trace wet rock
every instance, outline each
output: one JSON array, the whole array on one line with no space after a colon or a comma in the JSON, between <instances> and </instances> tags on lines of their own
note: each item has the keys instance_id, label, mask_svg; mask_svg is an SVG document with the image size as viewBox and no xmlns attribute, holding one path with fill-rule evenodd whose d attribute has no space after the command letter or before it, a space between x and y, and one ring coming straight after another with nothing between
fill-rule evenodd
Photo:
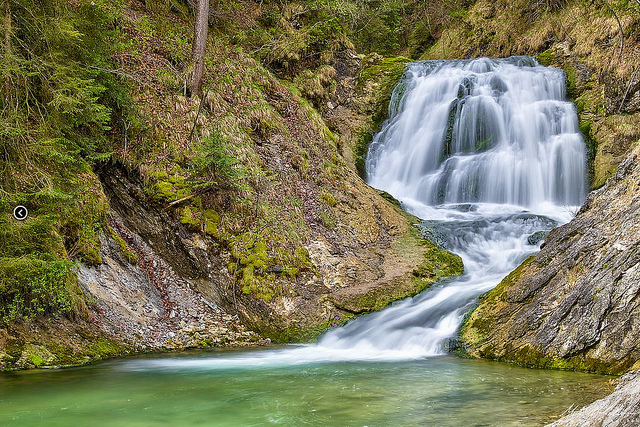
<instances>
[{"instance_id":1,"label":"wet rock","mask_svg":"<svg viewBox=\"0 0 640 427\"><path fill-rule=\"evenodd\" d=\"M466 322L461 333L468 355L512 361L530 366L615 373L623 372L640 359L640 348L637 344L640 340L640 146L634 150L602 188L591 193L573 221L552 231L546 239L544 248L507 277L493 290L481 297L479 305Z\"/></svg>"},{"instance_id":2,"label":"wet rock","mask_svg":"<svg viewBox=\"0 0 640 427\"><path fill-rule=\"evenodd\" d=\"M621 377L614 393L583 408L579 411L566 416L554 423L549 425L549 427L572 427L595 426L620 427L635 427L640 425L640 373L637 371Z\"/></svg>"},{"instance_id":3,"label":"wet rock","mask_svg":"<svg viewBox=\"0 0 640 427\"><path fill-rule=\"evenodd\" d=\"M25 344L22 354L16 365L20 368L27 368L47 366L54 362L56 358L54 354L49 351L46 347L40 345L30 344Z\"/></svg>"},{"instance_id":4,"label":"wet rock","mask_svg":"<svg viewBox=\"0 0 640 427\"><path fill-rule=\"evenodd\" d=\"M529 245L537 246L538 245L546 238L549 233L548 231L538 231L528 236L527 241Z\"/></svg>"}]
</instances>

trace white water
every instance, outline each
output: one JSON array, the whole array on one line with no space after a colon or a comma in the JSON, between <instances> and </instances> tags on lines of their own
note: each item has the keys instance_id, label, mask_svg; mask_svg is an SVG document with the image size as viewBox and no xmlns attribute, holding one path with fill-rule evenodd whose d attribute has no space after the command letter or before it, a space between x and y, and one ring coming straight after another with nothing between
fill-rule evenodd
<instances>
[{"instance_id":1,"label":"white water","mask_svg":"<svg viewBox=\"0 0 640 427\"><path fill-rule=\"evenodd\" d=\"M584 144L578 125L575 107L565 100L565 80L561 70L538 66L533 59L519 57L502 60L485 58L467 61L432 61L412 63L394 92L389 110L389 120L372 142L367 159L367 168L370 185L387 191L402 200L408 199L427 204L473 202L506 203L534 208L544 204L579 205L586 191L585 156Z\"/></svg>"},{"instance_id":2,"label":"white water","mask_svg":"<svg viewBox=\"0 0 640 427\"><path fill-rule=\"evenodd\" d=\"M412 63L394 92L389 111L390 117L372 143L367 161L369 184L392 193L411 212L426 220L423 225L441 244L462 257L465 267L463 276L439 284L417 296L403 300L380 312L361 317L343 327L330 331L314 345L213 358L164 359L131 362L131 369L214 369L257 368L334 361L408 360L445 354L448 341L455 336L464 315L473 305L479 295L493 288L524 259L538 250L538 245L527 242L530 235L569 221L586 194L585 150L573 105L564 100L564 77L560 70L538 66L531 58L510 58L505 60L433 61Z\"/></svg>"}]
</instances>

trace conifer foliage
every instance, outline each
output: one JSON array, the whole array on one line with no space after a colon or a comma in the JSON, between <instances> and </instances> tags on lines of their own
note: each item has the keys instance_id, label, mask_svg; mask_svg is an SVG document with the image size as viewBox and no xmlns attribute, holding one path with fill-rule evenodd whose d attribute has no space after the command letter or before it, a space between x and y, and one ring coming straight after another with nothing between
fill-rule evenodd
<instances>
[{"instance_id":1,"label":"conifer foliage","mask_svg":"<svg viewBox=\"0 0 640 427\"><path fill-rule=\"evenodd\" d=\"M0 8L1 23L0 84L0 265L0 320L28 318L41 314L71 313L83 300L72 273L73 261L80 259L92 263L99 262L97 231L103 221L107 205L91 170L91 159L108 151L108 142L116 116L123 111L125 87L108 62L117 28L115 24L119 6L115 0L2 0ZM31 216L24 221L16 221L10 214L18 203L28 207Z\"/></svg>"}]
</instances>

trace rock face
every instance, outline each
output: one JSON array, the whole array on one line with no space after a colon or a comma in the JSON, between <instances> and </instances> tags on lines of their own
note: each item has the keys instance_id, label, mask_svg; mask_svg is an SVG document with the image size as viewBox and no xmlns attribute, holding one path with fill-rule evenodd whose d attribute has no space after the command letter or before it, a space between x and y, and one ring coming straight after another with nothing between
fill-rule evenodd
<instances>
[{"instance_id":1,"label":"rock face","mask_svg":"<svg viewBox=\"0 0 640 427\"><path fill-rule=\"evenodd\" d=\"M167 339L168 331L181 332L160 319L169 316L173 307L176 319L193 319L203 339L208 339L208 327L199 321L211 317L206 303L239 318L242 324L262 335L278 341L302 341L314 338L326 328L337 325L357 314L380 309L396 299L417 294L441 277L461 274L463 269L460 257L434 247L420 238L409 217L378 195L376 191L355 180L345 184L351 198L335 207L339 221L334 234L313 233L306 247L315 270L292 281L293 292L266 302L244 293L228 272L229 255L209 236L189 232L167 210L159 209L144 193L136 173L130 173L114 166L102 171L103 184L114 210L112 227L135 251L152 268L146 275L159 283L149 283L141 279L139 269L123 265L123 259L117 260L108 244L101 256L106 263L95 268L82 268L78 279L86 291L105 303L105 312L112 314L103 324L112 332L126 340L132 335L127 326L147 331L149 322L159 325L148 341L132 340L152 347L192 347L195 343L188 337L181 338L178 345L174 345L175 338ZM133 295L142 292L153 307L144 307L134 301ZM228 343L242 342L256 337L232 336ZM191 299L198 300L189 308L180 307ZM159 270L163 277L154 277L154 270ZM224 329L228 327L225 320L219 327ZM214 336L212 344L222 344ZM167 295L153 289L154 284Z\"/></svg>"},{"instance_id":2,"label":"rock face","mask_svg":"<svg viewBox=\"0 0 640 427\"><path fill-rule=\"evenodd\" d=\"M630 427L640 425L640 372L637 371L632 373L627 374L621 378L614 393L587 406L581 410L571 414L550 425L550 427L580 427L584 426L601 427Z\"/></svg>"},{"instance_id":3,"label":"rock face","mask_svg":"<svg viewBox=\"0 0 640 427\"><path fill-rule=\"evenodd\" d=\"M493 290L481 297L479 304L463 326L461 334L468 355L510 361L530 366L614 373L622 373L640 359L640 205L640 145L636 147L602 189L591 193L574 220L550 233L542 250L534 257L528 259Z\"/></svg>"},{"instance_id":4,"label":"rock face","mask_svg":"<svg viewBox=\"0 0 640 427\"><path fill-rule=\"evenodd\" d=\"M85 292L93 298L93 315L100 326L109 336L140 350L147 351L157 349L174 349L228 345L238 346L256 344L261 342L258 336L241 325L237 317L210 303L201 295L193 290L189 282L180 276L137 235L124 226L119 216L112 214L109 221L111 228L126 241L130 248L137 256L137 261L134 265L126 259L121 248L111 239L103 236L100 253L103 263L95 267L81 265L78 272L78 279Z\"/></svg>"}]
</instances>

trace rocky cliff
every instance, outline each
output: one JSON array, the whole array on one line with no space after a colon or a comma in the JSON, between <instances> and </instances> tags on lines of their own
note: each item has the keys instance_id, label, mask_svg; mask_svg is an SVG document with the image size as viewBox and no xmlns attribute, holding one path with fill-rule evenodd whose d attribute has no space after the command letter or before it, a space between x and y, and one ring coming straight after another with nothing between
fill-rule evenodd
<instances>
[{"instance_id":1,"label":"rocky cliff","mask_svg":"<svg viewBox=\"0 0 640 427\"><path fill-rule=\"evenodd\" d=\"M602 188L591 193L575 218L569 223L552 231L539 254L528 259L491 291L481 298L479 304L463 326L461 334L469 355L515 362L531 366L619 373L629 368L640 359L638 344L640 337L640 146L637 146Z\"/></svg>"}]
</instances>

